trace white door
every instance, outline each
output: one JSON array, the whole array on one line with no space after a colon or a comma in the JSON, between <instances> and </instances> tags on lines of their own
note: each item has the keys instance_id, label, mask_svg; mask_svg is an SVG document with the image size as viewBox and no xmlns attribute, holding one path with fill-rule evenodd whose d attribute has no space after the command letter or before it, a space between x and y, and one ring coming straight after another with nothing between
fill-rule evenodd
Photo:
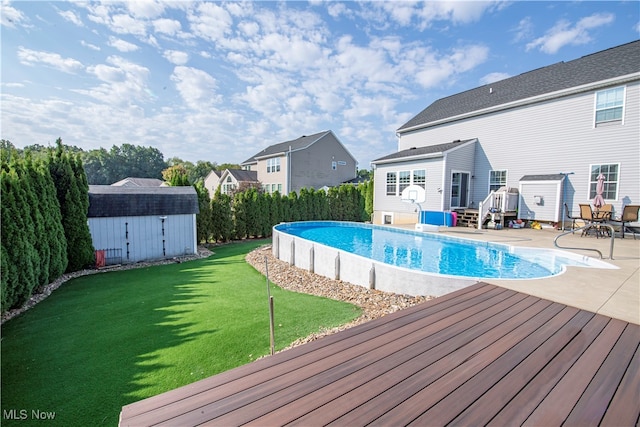
<instances>
[{"instance_id":1,"label":"white door","mask_svg":"<svg viewBox=\"0 0 640 427\"><path fill-rule=\"evenodd\" d=\"M451 189L451 193L450 208L462 208L468 206L469 188L469 178L470 174L467 172L452 172Z\"/></svg>"}]
</instances>

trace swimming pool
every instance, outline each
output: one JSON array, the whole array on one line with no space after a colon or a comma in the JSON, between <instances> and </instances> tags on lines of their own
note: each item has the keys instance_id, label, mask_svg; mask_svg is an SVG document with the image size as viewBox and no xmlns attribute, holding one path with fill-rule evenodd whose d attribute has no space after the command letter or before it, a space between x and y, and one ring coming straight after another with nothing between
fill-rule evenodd
<instances>
[{"instance_id":1,"label":"swimming pool","mask_svg":"<svg viewBox=\"0 0 640 427\"><path fill-rule=\"evenodd\" d=\"M442 235L360 223L321 221L278 224L274 229L274 255L299 267L308 269L323 275L378 289L402 293L423 294L425 284L433 288L431 295L440 295L456 288L467 286L480 280L495 279L519 280L544 278L560 274L569 266L611 268L610 264L568 252L552 249L525 248Z\"/></svg>"}]
</instances>

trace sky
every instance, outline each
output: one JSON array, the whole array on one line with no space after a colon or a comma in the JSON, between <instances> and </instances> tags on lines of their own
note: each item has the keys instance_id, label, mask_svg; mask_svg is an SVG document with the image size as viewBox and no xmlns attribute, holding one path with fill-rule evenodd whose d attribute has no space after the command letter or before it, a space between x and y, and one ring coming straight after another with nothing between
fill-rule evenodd
<instances>
[{"instance_id":1,"label":"sky","mask_svg":"<svg viewBox=\"0 0 640 427\"><path fill-rule=\"evenodd\" d=\"M397 151L396 129L438 99L558 62L570 60L639 39L639 3L635 1L453 1L419 2L407 1L209 2L137 0L126 2L1 1L0 137L20 148L34 144L53 146L59 136L65 144L88 150L131 144L160 149L166 160L175 157L192 162L241 163L268 146L330 129L358 161L359 169L370 169L370 161Z\"/></svg>"}]
</instances>

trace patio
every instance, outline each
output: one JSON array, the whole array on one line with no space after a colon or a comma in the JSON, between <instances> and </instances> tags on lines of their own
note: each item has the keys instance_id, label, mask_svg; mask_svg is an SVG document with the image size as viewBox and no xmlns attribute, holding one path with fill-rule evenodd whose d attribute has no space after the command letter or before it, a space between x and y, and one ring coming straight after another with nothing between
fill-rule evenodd
<instances>
[{"instance_id":1,"label":"patio","mask_svg":"<svg viewBox=\"0 0 640 427\"><path fill-rule=\"evenodd\" d=\"M257 361L189 385L122 407L120 426L163 425L296 425L409 425L479 424L508 425L635 425L640 419L640 378L640 242L629 237L615 240L614 259L606 261L619 267L615 270L570 268L564 274L548 279L526 280L494 280L492 284L480 283L419 305ZM554 230L477 230L454 228L445 233L515 245L553 248ZM608 256L609 240L583 237L578 233L561 238L561 245L596 248ZM592 256L592 252L574 249L570 251Z\"/></svg>"}]
</instances>

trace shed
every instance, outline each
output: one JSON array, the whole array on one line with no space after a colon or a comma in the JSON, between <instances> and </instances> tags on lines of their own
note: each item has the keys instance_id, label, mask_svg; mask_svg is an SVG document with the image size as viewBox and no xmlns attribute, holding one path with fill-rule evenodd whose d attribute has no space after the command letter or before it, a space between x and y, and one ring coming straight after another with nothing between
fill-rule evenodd
<instances>
[{"instance_id":1,"label":"shed","mask_svg":"<svg viewBox=\"0 0 640 427\"><path fill-rule=\"evenodd\" d=\"M190 186L178 187L131 187L123 186L89 185L89 200L88 223L94 246L98 252L106 258L105 264L131 263L169 258L197 253L197 240L196 215L199 211L198 199L194 188Z\"/></svg>"},{"instance_id":2,"label":"shed","mask_svg":"<svg viewBox=\"0 0 640 427\"><path fill-rule=\"evenodd\" d=\"M547 174L545 175L526 175L521 178L519 182L519 198L518 217L524 219L535 219L539 221L559 222L562 215L562 195L563 181L566 175L560 174Z\"/></svg>"}]
</instances>

